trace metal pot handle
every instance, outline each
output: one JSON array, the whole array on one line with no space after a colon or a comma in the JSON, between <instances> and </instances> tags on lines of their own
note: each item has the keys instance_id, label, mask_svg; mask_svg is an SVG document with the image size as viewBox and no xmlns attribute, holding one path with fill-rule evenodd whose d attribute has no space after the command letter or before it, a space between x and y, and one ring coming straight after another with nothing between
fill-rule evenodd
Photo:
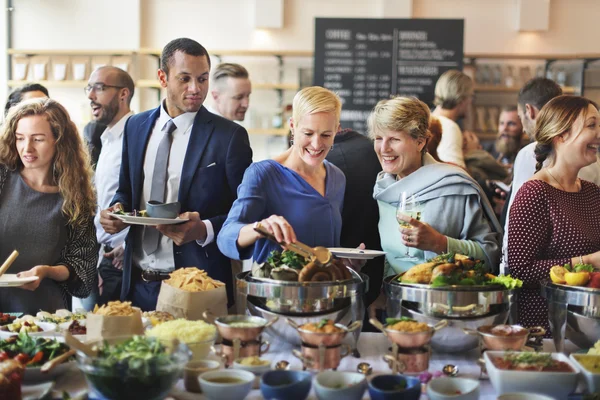
<instances>
[{"instance_id":1,"label":"metal pot handle","mask_svg":"<svg viewBox=\"0 0 600 400\"><path fill-rule=\"evenodd\" d=\"M271 326L276 322L277 322L279 318L280 317L276 316L275 317L268 321L264 326L265 329Z\"/></svg>"},{"instance_id":2,"label":"metal pot handle","mask_svg":"<svg viewBox=\"0 0 600 400\"><path fill-rule=\"evenodd\" d=\"M292 326L293 328L297 330L299 329L299 325L293 320L289 318L287 318L287 320L288 324Z\"/></svg>"},{"instance_id":3,"label":"metal pot handle","mask_svg":"<svg viewBox=\"0 0 600 400\"><path fill-rule=\"evenodd\" d=\"M362 321L355 321L347 327L347 331L349 332L353 332L354 331L362 326Z\"/></svg>"},{"instance_id":4,"label":"metal pot handle","mask_svg":"<svg viewBox=\"0 0 600 400\"><path fill-rule=\"evenodd\" d=\"M342 349L340 353L340 359L342 359L351 354L352 353L352 349L350 345L346 344L342 344ZM347 350L346 351L344 354L343 350Z\"/></svg>"},{"instance_id":5,"label":"metal pot handle","mask_svg":"<svg viewBox=\"0 0 600 400\"><path fill-rule=\"evenodd\" d=\"M406 369L406 364L403 362L394 358L391 354L387 354L383 356L384 360L389 364L391 369L394 374L399 372L401 373L405 371Z\"/></svg>"},{"instance_id":6,"label":"metal pot handle","mask_svg":"<svg viewBox=\"0 0 600 400\"><path fill-rule=\"evenodd\" d=\"M544 336L546 333L546 331L544 327L540 326L534 326L536 327L526 328L529 332L529 336L536 337L540 336Z\"/></svg>"},{"instance_id":7,"label":"metal pot handle","mask_svg":"<svg viewBox=\"0 0 600 400\"><path fill-rule=\"evenodd\" d=\"M447 326L448 325L448 321L444 319L445 320L442 320L433 326L434 331L437 331Z\"/></svg>"},{"instance_id":8,"label":"metal pot handle","mask_svg":"<svg viewBox=\"0 0 600 400\"><path fill-rule=\"evenodd\" d=\"M227 355L219 351L217 351L214 345L211 345L211 350L215 355L221 359L223 364L225 368L228 368L228 359Z\"/></svg>"},{"instance_id":9,"label":"metal pot handle","mask_svg":"<svg viewBox=\"0 0 600 400\"><path fill-rule=\"evenodd\" d=\"M304 357L300 351L296 349L293 349L292 352L293 355L300 360L301 360L304 365L312 369L313 361L310 357Z\"/></svg>"},{"instance_id":10,"label":"metal pot handle","mask_svg":"<svg viewBox=\"0 0 600 400\"><path fill-rule=\"evenodd\" d=\"M206 321L211 323L214 324L216 317L210 310L205 310L202 314L202 316Z\"/></svg>"},{"instance_id":11,"label":"metal pot handle","mask_svg":"<svg viewBox=\"0 0 600 400\"><path fill-rule=\"evenodd\" d=\"M265 342L261 342L259 350L260 355L261 355L269 350L270 346L270 342L268 341L263 341ZM266 346L264 350L262 348L263 344L264 345Z\"/></svg>"},{"instance_id":12,"label":"metal pot handle","mask_svg":"<svg viewBox=\"0 0 600 400\"><path fill-rule=\"evenodd\" d=\"M370 318L369 321L372 325L378 329L387 337L388 335L383 324L376 319L374 318Z\"/></svg>"},{"instance_id":13,"label":"metal pot handle","mask_svg":"<svg viewBox=\"0 0 600 400\"><path fill-rule=\"evenodd\" d=\"M462 328L463 332L468 335L477 336L479 335L479 332L476 330L475 330L468 328Z\"/></svg>"}]
</instances>

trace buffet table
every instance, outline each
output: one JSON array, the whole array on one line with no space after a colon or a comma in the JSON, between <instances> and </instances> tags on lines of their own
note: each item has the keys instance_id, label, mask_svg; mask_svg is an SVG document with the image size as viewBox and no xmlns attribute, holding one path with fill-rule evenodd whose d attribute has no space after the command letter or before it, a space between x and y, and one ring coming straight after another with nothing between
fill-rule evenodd
<instances>
[{"instance_id":1,"label":"buffet table","mask_svg":"<svg viewBox=\"0 0 600 400\"><path fill-rule=\"evenodd\" d=\"M356 371L357 365L361 362L367 362L373 367L373 374L392 373L382 356L388 352L391 343L380 333L362 333L358 343L358 348L361 354L360 360L349 355L342 360L338 370L343 371ZM459 370L458 376L479 379L480 369L476 362L479 356L478 351L474 350L466 353L450 354L433 353L429 368L429 372L440 371L445 364L452 364L458 366ZM74 398L79 397L85 399L85 394L88 389L82 373L75 366L56 381L52 394L55 399L61 398L63 390L67 392ZM289 362L291 369L302 370L302 362L292 355L292 346L286 343L278 342L268 338L272 342L271 349L261 357L275 362L285 360ZM185 392L181 379L171 393L171 398L184 400L189 399L205 399L202 395ZM497 396L489 380L487 378L480 381L480 400L495 400ZM555 348L552 340L544 340L544 351L553 352ZM260 390L252 390L247 399L251 400L262 399ZM567 342L564 349L569 352L578 350L572 343ZM317 399L313 391L308 399ZM368 391L363 399L369 399ZM422 399L428 398L423 394Z\"/></svg>"}]
</instances>

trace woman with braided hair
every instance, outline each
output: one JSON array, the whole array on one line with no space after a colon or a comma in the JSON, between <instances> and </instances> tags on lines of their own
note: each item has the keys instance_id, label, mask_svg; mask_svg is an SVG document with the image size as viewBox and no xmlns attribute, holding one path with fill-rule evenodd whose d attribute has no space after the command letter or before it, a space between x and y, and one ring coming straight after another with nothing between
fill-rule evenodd
<instances>
[{"instance_id":1,"label":"woman with braided hair","mask_svg":"<svg viewBox=\"0 0 600 400\"><path fill-rule=\"evenodd\" d=\"M579 169L596 162L600 142L600 117L597 104L583 97L562 95L549 101L541 110L537 120L534 134L537 142L535 153L537 162L535 175L521 187L510 210L508 230L508 255L511 275L522 280L524 284L518 299L518 323L526 327L541 325L549 331L547 302L540 294L540 280L549 278L551 266L569 264L591 264L596 268L600 268L600 187L592 183L578 178ZM549 163L542 167L547 158Z\"/></svg>"}]
</instances>

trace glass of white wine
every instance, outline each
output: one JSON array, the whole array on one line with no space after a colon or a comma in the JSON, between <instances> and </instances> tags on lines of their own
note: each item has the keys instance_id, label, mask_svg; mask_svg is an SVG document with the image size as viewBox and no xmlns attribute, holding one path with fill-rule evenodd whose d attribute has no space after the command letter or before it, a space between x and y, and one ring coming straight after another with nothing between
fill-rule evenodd
<instances>
[{"instance_id":1,"label":"glass of white wine","mask_svg":"<svg viewBox=\"0 0 600 400\"><path fill-rule=\"evenodd\" d=\"M400 192L399 199L396 211L396 216L397 220L401 227L406 228L412 228L412 225L405 221L400 218L400 216L408 216L419 221L420 221L421 217L421 208L414 195L408 192ZM396 257L396 259L407 261L416 261L419 259L416 257L411 255L409 247L406 247L406 252L403 257Z\"/></svg>"}]
</instances>

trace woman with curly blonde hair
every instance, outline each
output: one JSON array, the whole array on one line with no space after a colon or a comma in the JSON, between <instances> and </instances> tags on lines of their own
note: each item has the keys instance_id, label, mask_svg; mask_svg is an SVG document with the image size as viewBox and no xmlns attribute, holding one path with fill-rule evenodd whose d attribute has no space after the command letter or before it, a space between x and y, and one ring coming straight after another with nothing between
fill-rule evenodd
<instances>
[{"instance_id":1,"label":"woman with curly blonde hair","mask_svg":"<svg viewBox=\"0 0 600 400\"><path fill-rule=\"evenodd\" d=\"M16 280L38 278L15 288L3 288L0 292L0 310L34 313L41 308L50 312L70 306L70 296L86 297L96 283L97 246L93 219L95 208L95 196L91 180L92 174L89 159L75 125L62 105L52 99L33 99L19 104L11 109L0 132L0 260L6 259L15 248L21 253L9 270L17 275Z\"/></svg>"}]
</instances>

